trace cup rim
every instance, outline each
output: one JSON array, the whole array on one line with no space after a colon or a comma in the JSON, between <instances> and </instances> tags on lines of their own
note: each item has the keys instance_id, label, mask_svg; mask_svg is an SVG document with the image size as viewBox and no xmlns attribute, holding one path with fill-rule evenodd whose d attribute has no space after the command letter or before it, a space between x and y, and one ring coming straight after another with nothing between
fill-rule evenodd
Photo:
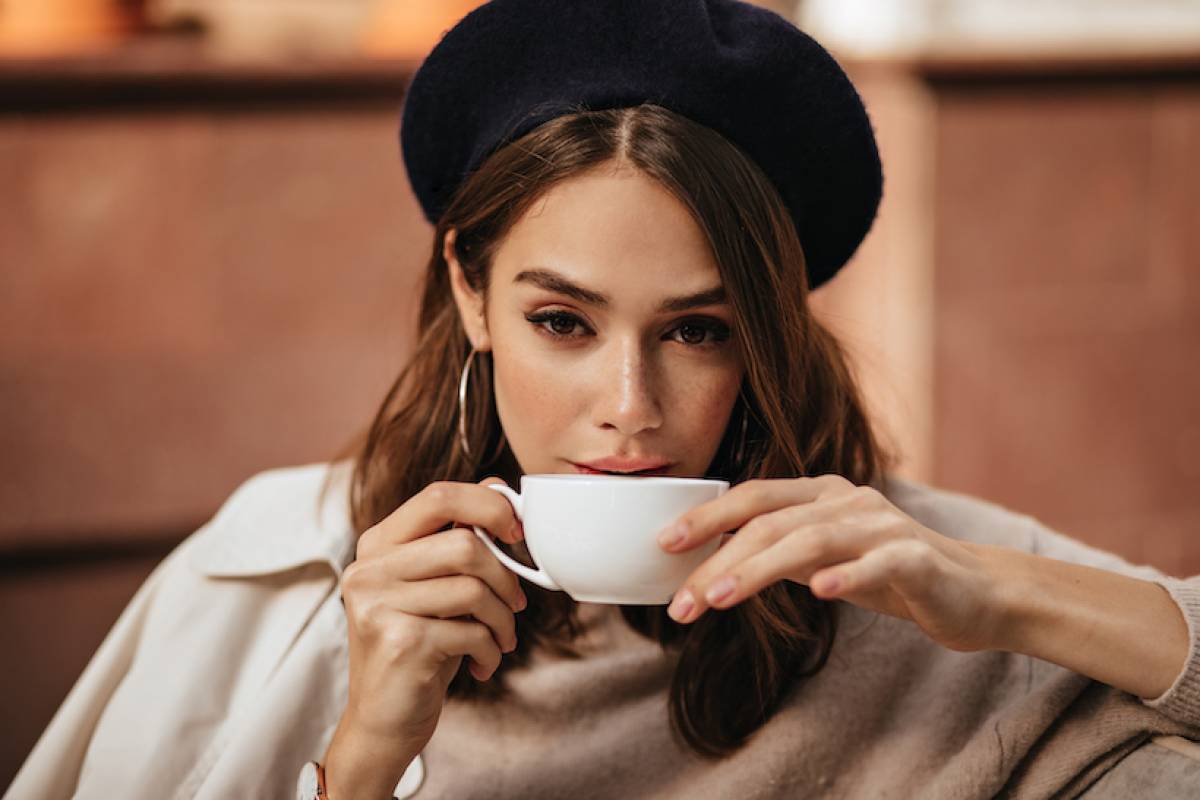
<instances>
[{"instance_id":1,"label":"cup rim","mask_svg":"<svg viewBox=\"0 0 1200 800\"><path fill-rule=\"evenodd\" d=\"M580 484L595 483L636 485L648 483L686 485L722 485L729 487L729 481L717 478L700 478L696 477L652 475L642 476L600 475L560 473L536 473L523 475L520 479L522 483L527 480L536 481L559 481Z\"/></svg>"}]
</instances>

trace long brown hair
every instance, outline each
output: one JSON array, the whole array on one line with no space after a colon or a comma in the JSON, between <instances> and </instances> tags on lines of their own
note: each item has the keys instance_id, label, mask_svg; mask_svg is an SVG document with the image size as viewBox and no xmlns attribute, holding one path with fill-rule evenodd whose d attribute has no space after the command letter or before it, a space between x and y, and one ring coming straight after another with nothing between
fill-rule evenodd
<instances>
[{"instance_id":1,"label":"long brown hair","mask_svg":"<svg viewBox=\"0 0 1200 800\"><path fill-rule=\"evenodd\" d=\"M708 474L737 482L753 478L782 478L836 473L859 485L881 481L893 460L876 441L843 349L810 311L804 256L793 223L777 191L753 161L720 134L656 105L597 111L578 109L553 119L496 151L465 181L437 223L419 315L416 351L391 387L357 450L351 487L352 522L359 535L433 481L475 482L496 474L514 486L521 473L499 427L491 387L490 358L478 358L469 388L467 431L473 460L458 443L457 392L460 370L471 349L453 300L442 246L447 230L456 229L455 250L471 288L486 293L493 254L510 228L539 197L557 183L610 162L631 166L660 183L688 208L709 239L733 313L735 334L746 368L742 389ZM825 665L837 629L836 604L816 599L805 586L783 580L729 610L706 614L689 626L673 622L661 606L621 606L621 614L631 628L679 654L668 697L671 725L696 754L716 758L734 751L777 710L786 693ZM518 649L505 657L491 682L476 682L463 664L448 688L449 697L501 698L507 691L505 673L527 663L532 649L541 645L574 657L570 642L581 631L572 599L522 581L530 605L517 617Z\"/></svg>"}]
</instances>

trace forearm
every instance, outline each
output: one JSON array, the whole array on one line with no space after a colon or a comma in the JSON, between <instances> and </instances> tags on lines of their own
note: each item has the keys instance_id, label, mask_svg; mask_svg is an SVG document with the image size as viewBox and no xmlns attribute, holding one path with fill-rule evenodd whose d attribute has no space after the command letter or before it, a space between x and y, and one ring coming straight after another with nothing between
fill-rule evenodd
<instances>
[{"instance_id":1,"label":"forearm","mask_svg":"<svg viewBox=\"0 0 1200 800\"><path fill-rule=\"evenodd\" d=\"M1187 662L1189 643L1187 624L1177 605L1164 588L1152 582L1104 570L1038 556L1012 549L980 545L996 566L1003 585L1003 622L995 627L1000 640L994 649L1017 652L1043 659L1145 699L1155 699L1169 689Z\"/></svg>"}]
</instances>

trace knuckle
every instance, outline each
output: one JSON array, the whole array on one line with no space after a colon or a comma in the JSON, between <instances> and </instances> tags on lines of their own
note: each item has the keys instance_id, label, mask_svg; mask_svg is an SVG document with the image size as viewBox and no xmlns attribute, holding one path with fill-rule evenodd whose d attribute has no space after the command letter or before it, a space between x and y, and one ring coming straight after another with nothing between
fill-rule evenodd
<instances>
[{"instance_id":1,"label":"knuckle","mask_svg":"<svg viewBox=\"0 0 1200 800\"><path fill-rule=\"evenodd\" d=\"M837 473L825 473L815 478L818 483L827 485L831 488L849 488L855 485L843 476Z\"/></svg>"},{"instance_id":2,"label":"knuckle","mask_svg":"<svg viewBox=\"0 0 1200 800\"><path fill-rule=\"evenodd\" d=\"M812 554L822 553L828 549L832 543L833 537L831 528L827 524L822 524L811 527L807 532L805 538L807 547Z\"/></svg>"},{"instance_id":3,"label":"knuckle","mask_svg":"<svg viewBox=\"0 0 1200 800\"><path fill-rule=\"evenodd\" d=\"M415 617L404 615L383 630L380 637L380 646L389 658L398 660L413 653L421 651L426 645L429 633L428 627Z\"/></svg>"},{"instance_id":4,"label":"knuckle","mask_svg":"<svg viewBox=\"0 0 1200 800\"><path fill-rule=\"evenodd\" d=\"M746 534L746 538L757 540L771 539L777 528L777 523L767 515L761 515L754 518L743 527L742 531Z\"/></svg>"},{"instance_id":5,"label":"knuckle","mask_svg":"<svg viewBox=\"0 0 1200 800\"><path fill-rule=\"evenodd\" d=\"M375 549L375 542L380 536L379 529L379 525L373 525L365 530L358 538L356 542L356 558L360 559L369 555Z\"/></svg>"},{"instance_id":6,"label":"knuckle","mask_svg":"<svg viewBox=\"0 0 1200 800\"><path fill-rule=\"evenodd\" d=\"M497 662L501 659L501 651L499 646L496 642L495 637L492 630L482 623L476 624L476 635L481 646L487 651L489 655L494 655Z\"/></svg>"},{"instance_id":7,"label":"knuckle","mask_svg":"<svg viewBox=\"0 0 1200 800\"><path fill-rule=\"evenodd\" d=\"M515 516L512 512L510 507L506 505L497 515L491 529L495 535L505 541L511 543L516 541L517 527L517 522Z\"/></svg>"},{"instance_id":8,"label":"knuckle","mask_svg":"<svg viewBox=\"0 0 1200 800\"><path fill-rule=\"evenodd\" d=\"M756 540L766 543L774 542L782 537L792 529L792 525L785 516L778 513L765 513L752 519L746 526L751 529L751 535Z\"/></svg>"},{"instance_id":9,"label":"knuckle","mask_svg":"<svg viewBox=\"0 0 1200 800\"><path fill-rule=\"evenodd\" d=\"M875 512L862 514L855 522L862 531L881 535L887 533L894 528L895 520L891 515Z\"/></svg>"},{"instance_id":10,"label":"knuckle","mask_svg":"<svg viewBox=\"0 0 1200 800\"><path fill-rule=\"evenodd\" d=\"M740 484L730 491L737 491L745 501L754 502L762 500L764 495L767 490L767 485L762 479L751 479Z\"/></svg>"},{"instance_id":11,"label":"knuckle","mask_svg":"<svg viewBox=\"0 0 1200 800\"><path fill-rule=\"evenodd\" d=\"M911 570L922 572L929 571L932 567L932 554L933 548L925 542L915 539L909 539L898 542L895 546L898 558L905 567Z\"/></svg>"},{"instance_id":12,"label":"knuckle","mask_svg":"<svg viewBox=\"0 0 1200 800\"><path fill-rule=\"evenodd\" d=\"M449 539L448 546L450 550L450 556L454 564L465 567L475 565L478 561L480 544L474 532L463 529L456 529L444 535Z\"/></svg>"},{"instance_id":13,"label":"knuckle","mask_svg":"<svg viewBox=\"0 0 1200 800\"><path fill-rule=\"evenodd\" d=\"M495 492L490 492L489 505L490 517L487 523L489 529L495 536L504 537L515 528L517 520L513 508L505 497Z\"/></svg>"},{"instance_id":14,"label":"knuckle","mask_svg":"<svg viewBox=\"0 0 1200 800\"><path fill-rule=\"evenodd\" d=\"M856 504L864 507L874 505L876 498L876 492L871 486L856 486L848 491Z\"/></svg>"},{"instance_id":15,"label":"knuckle","mask_svg":"<svg viewBox=\"0 0 1200 800\"><path fill-rule=\"evenodd\" d=\"M796 532L792 539L795 543L791 551L793 559L800 563L808 563L820 561L828 552L823 539L818 533L816 528L811 528Z\"/></svg>"},{"instance_id":16,"label":"knuckle","mask_svg":"<svg viewBox=\"0 0 1200 800\"><path fill-rule=\"evenodd\" d=\"M371 562L367 560L356 559L344 568L341 578L341 582L343 594L357 595L363 593L368 587L370 583L371 568Z\"/></svg>"},{"instance_id":17,"label":"knuckle","mask_svg":"<svg viewBox=\"0 0 1200 800\"><path fill-rule=\"evenodd\" d=\"M473 642L473 651L483 653L486 660L490 661L493 666L499 663L503 656L492 630L482 623L471 623L469 635Z\"/></svg>"},{"instance_id":18,"label":"knuckle","mask_svg":"<svg viewBox=\"0 0 1200 800\"><path fill-rule=\"evenodd\" d=\"M374 637L387 632L389 628L387 619L388 615L388 610L378 595L370 593L360 593L352 597L347 597L347 609L350 613L355 630L361 635L369 637Z\"/></svg>"},{"instance_id":19,"label":"knuckle","mask_svg":"<svg viewBox=\"0 0 1200 800\"><path fill-rule=\"evenodd\" d=\"M363 568L361 560L356 559L345 567L342 573L341 580L343 591L356 589L361 579L360 574Z\"/></svg>"},{"instance_id":20,"label":"knuckle","mask_svg":"<svg viewBox=\"0 0 1200 800\"><path fill-rule=\"evenodd\" d=\"M490 599L492 592L489 586L482 580L473 576L470 578L469 599L475 605L479 605Z\"/></svg>"},{"instance_id":21,"label":"knuckle","mask_svg":"<svg viewBox=\"0 0 1200 800\"><path fill-rule=\"evenodd\" d=\"M425 488L424 493L431 504L438 508L445 508L451 500L452 490L448 481L438 481L430 484Z\"/></svg>"},{"instance_id":22,"label":"knuckle","mask_svg":"<svg viewBox=\"0 0 1200 800\"><path fill-rule=\"evenodd\" d=\"M478 578L464 575L460 578L458 590L463 600L472 607L476 606L485 601L490 590L484 582Z\"/></svg>"}]
</instances>

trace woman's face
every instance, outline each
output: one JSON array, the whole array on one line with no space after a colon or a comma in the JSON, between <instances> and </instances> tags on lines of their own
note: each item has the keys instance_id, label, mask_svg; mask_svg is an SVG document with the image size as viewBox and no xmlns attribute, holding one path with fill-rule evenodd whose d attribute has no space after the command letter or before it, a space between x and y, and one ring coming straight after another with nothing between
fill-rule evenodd
<instances>
[{"instance_id":1,"label":"woman's face","mask_svg":"<svg viewBox=\"0 0 1200 800\"><path fill-rule=\"evenodd\" d=\"M741 385L743 368L732 333L731 307L723 301L722 283L706 238L685 207L661 186L634 170L599 169L559 184L542 197L516 224L497 250L485 303L467 288L450 246L445 247L466 331L478 349L492 351L497 409L507 440L524 474L604 471L695 476L704 475L719 445Z\"/></svg>"}]
</instances>

